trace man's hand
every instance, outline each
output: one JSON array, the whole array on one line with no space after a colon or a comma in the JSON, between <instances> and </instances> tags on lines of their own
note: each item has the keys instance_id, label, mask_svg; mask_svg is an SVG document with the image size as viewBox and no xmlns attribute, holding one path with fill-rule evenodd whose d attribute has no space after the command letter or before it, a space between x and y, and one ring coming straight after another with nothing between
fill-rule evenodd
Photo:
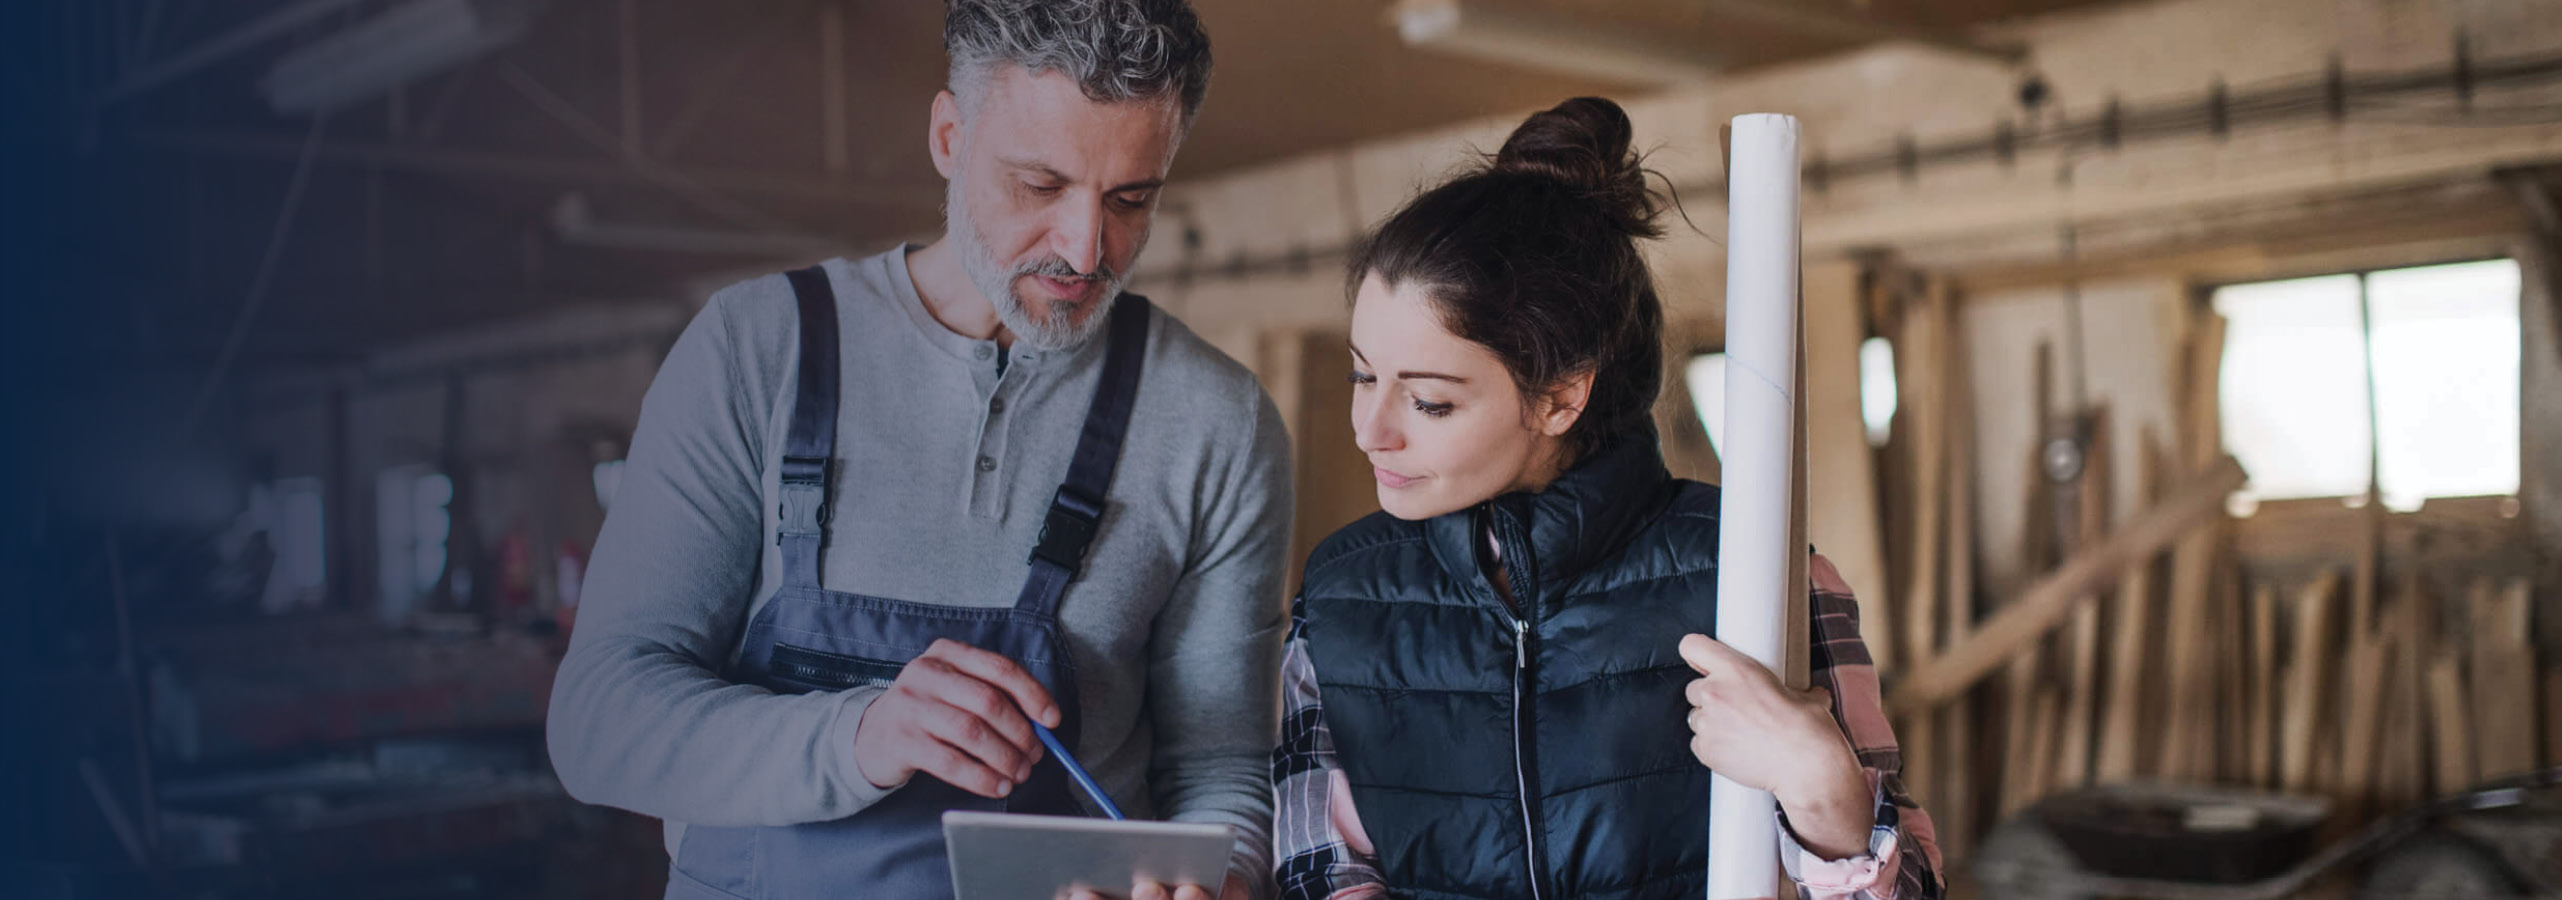
<instances>
[{"instance_id":1,"label":"man's hand","mask_svg":"<svg viewBox=\"0 0 2562 900\"><path fill-rule=\"evenodd\" d=\"M905 666L887 691L869 705L856 729L852 747L862 776L879 788L896 788L921 771L982 797L1000 798L1028 778L1043 752L1026 713L1055 728L1061 713L1041 683L1009 658L943 638Z\"/></svg>"},{"instance_id":2,"label":"man's hand","mask_svg":"<svg viewBox=\"0 0 2562 900\"><path fill-rule=\"evenodd\" d=\"M1155 882L1140 882L1132 888L1127 900L1214 900L1203 886L1192 884L1181 885L1169 890L1166 886ZM1226 880L1217 900L1247 900L1251 895L1243 881L1231 875ZM1070 900L1115 900L1106 895L1090 890L1081 890L1070 894Z\"/></svg>"}]
</instances>

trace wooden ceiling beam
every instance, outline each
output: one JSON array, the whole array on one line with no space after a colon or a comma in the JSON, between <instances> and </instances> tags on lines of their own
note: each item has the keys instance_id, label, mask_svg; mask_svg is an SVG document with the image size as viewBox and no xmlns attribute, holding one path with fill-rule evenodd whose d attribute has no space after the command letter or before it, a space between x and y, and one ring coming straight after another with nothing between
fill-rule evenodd
<instances>
[{"instance_id":1,"label":"wooden ceiling beam","mask_svg":"<svg viewBox=\"0 0 2562 900\"><path fill-rule=\"evenodd\" d=\"M1960 32L1884 20L1849 9L1832 6L1822 0L1699 0L1709 11L1720 16L1751 21L1804 34L1855 42L1902 41L2010 65L2023 64L2030 53L2026 43L1980 40Z\"/></svg>"},{"instance_id":2,"label":"wooden ceiling beam","mask_svg":"<svg viewBox=\"0 0 2562 900\"><path fill-rule=\"evenodd\" d=\"M319 147L314 160L319 164L569 185L656 187L656 181L620 160L467 149L458 147L330 141ZM670 166L657 164L704 186L740 196L909 212L939 211L944 196L940 185L876 179L807 177L767 172ZM299 139L264 134L191 131L150 131L137 134L141 143L187 152L259 160L292 162L300 151Z\"/></svg>"}]
</instances>

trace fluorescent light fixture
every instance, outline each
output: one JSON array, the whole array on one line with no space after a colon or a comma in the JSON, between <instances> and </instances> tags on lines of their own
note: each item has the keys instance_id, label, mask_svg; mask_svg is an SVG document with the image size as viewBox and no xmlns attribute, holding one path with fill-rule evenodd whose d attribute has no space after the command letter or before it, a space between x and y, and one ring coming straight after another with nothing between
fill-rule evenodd
<instances>
[{"instance_id":1,"label":"fluorescent light fixture","mask_svg":"<svg viewBox=\"0 0 2562 900\"><path fill-rule=\"evenodd\" d=\"M523 36L530 14L525 4L475 3L470 0L407 0L357 25L288 53L262 78L259 88L273 110L280 114L316 114L381 96L396 88L453 67Z\"/></svg>"},{"instance_id":2,"label":"fluorescent light fixture","mask_svg":"<svg viewBox=\"0 0 2562 900\"><path fill-rule=\"evenodd\" d=\"M1539 16L1460 0L1400 0L1389 13L1405 44L1504 64L1622 83L1670 85L1703 80L1717 73L1718 63L1707 54L1558 17Z\"/></svg>"}]
</instances>

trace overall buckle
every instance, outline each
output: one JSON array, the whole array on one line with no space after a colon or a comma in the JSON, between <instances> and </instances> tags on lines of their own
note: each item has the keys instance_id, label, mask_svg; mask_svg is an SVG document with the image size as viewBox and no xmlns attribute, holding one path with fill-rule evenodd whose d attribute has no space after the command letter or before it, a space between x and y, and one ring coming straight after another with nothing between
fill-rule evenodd
<instances>
[{"instance_id":1,"label":"overall buckle","mask_svg":"<svg viewBox=\"0 0 2562 900\"><path fill-rule=\"evenodd\" d=\"M1098 501L1062 485L1050 505L1030 560L1045 560L1064 569L1072 574L1079 570L1084 555L1098 530L1102 505Z\"/></svg>"}]
</instances>

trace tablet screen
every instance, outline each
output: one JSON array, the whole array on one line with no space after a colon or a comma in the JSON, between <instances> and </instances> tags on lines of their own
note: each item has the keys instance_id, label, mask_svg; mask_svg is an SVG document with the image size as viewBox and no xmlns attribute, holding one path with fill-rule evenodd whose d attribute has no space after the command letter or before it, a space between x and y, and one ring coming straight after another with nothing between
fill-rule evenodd
<instances>
[{"instance_id":1,"label":"tablet screen","mask_svg":"<svg viewBox=\"0 0 2562 900\"><path fill-rule=\"evenodd\" d=\"M1235 839L1229 826L957 811L945 812L943 820L957 900L1048 900L1078 888L1090 888L1112 896L1126 896L1135 882L1148 879L1167 885L1200 884L1216 893L1224 881Z\"/></svg>"}]
</instances>

